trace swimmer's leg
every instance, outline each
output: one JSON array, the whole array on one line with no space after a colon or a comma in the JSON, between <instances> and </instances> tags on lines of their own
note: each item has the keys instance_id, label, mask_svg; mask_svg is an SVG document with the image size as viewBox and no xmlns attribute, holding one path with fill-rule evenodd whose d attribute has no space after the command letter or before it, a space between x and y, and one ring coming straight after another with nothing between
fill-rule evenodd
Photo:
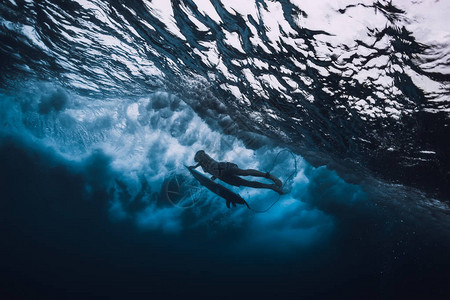
<instances>
[{"instance_id":1,"label":"swimmer's leg","mask_svg":"<svg viewBox=\"0 0 450 300\"><path fill-rule=\"evenodd\" d=\"M230 179L230 181L225 178L222 180L230 184L237 186L244 186L256 188L262 188L271 189L280 194L284 194L283 193L281 189L278 185L274 184L268 184L255 181L251 181L243 179L237 176L233 176L231 181Z\"/></svg>"},{"instance_id":2,"label":"swimmer's leg","mask_svg":"<svg viewBox=\"0 0 450 300\"><path fill-rule=\"evenodd\" d=\"M235 175L245 176L249 176L262 177L267 178L273 181L277 186L281 187L283 185L282 184L281 180L276 177L272 175L268 172L265 173L257 170L251 169L247 169L233 168L233 171Z\"/></svg>"}]
</instances>

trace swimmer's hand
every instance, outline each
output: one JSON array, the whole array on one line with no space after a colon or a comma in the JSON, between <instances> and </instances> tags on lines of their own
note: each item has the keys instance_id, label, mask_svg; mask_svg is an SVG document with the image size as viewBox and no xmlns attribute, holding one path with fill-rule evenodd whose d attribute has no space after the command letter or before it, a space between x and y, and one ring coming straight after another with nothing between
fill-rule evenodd
<instances>
[{"instance_id":1,"label":"swimmer's hand","mask_svg":"<svg viewBox=\"0 0 450 300\"><path fill-rule=\"evenodd\" d=\"M188 169L191 170L196 168L200 166L200 164L198 164L194 166L189 166Z\"/></svg>"}]
</instances>

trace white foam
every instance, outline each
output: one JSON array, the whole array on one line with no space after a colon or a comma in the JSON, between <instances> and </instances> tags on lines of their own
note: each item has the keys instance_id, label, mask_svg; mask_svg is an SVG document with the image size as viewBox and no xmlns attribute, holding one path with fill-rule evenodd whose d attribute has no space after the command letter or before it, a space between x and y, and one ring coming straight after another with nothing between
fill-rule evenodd
<instances>
[{"instance_id":1,"label":"white foam","mask_svg":"<svg viewBox=\"0 0 450 300\"><path fill-rule=\"evenodd\" d=\"M225 8L230 14L235 15L235 11L236 12L242 15L247 19L248 19L247 15L251 15L254 19L258 19L257 7L255 1L253 0L238 1L234 0L221 0L221 1Z\"/></svg>"},{"instance_id":2,"label":"white foam","mask_svg":"<svg viewBox=\"0 0 450 300\"><path fill-rule=\"evenodd\" d=\"M223 30L225 37L224 41L229 45L231 46L240 52L244 54L245 54L245 52L242 47L239 34L236 32L229 32L225 30Z\"/></svg>"},{"instance_id":3,"label":"white foam","mask_svg":"<svg viewBox=\"0 0 450 300\"><path fill-rule=\"evenodd\" d=\"M203 13L203 15L208 17L215 21L218 24L222 23L222 21L216 10L209 0L194 0L195 4L196 4L199 11L199 12Z\"/></svg>"},{"instance_id":4,"label":"white foam","mask_svg":"<svg viewBox=\"0 0 450 300\"><path fill-rule=\"evenodd\" d=\"M186 37L182 34L178 27L174 18L174 15L172 7L171 2L166 0L153 0L150 2L144 2L144 4L156 17L160 19L162 23L166 26L169 31L182 40L186 41Z\"/></svg>"}]
</instances>

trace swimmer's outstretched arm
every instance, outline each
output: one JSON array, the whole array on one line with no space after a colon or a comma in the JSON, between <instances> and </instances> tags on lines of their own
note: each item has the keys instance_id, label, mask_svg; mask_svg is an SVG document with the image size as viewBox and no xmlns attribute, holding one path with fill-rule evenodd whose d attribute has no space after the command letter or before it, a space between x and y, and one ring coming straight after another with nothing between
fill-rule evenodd
<instances>
[{"instance_id":1,"label":"swimmer's outstretched arm","mask_svg":"<svg viewBox=\"0 0 450 300\"><path fill-rule=\"evenodd\" d=\"M187 167L190 169L194 169L200 166L200 163L196 164L198 165L192 166Z\"/></svg>"}]
</instances>

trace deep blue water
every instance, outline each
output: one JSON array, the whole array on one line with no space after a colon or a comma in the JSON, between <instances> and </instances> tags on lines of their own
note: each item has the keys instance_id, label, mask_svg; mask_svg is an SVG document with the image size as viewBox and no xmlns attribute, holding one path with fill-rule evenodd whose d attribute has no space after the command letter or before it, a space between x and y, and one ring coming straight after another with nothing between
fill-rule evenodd
<instances>
[{"instance_id":1,"label":"deep blue water","mask_svg":"<svg viewBox=\"0 0 450 300\"><path fill-rule=\"evenodd\" d=\"M0 291L7 298L137 298L150 297L340 299L447 299L450 295L450 241L449 196L450 176L448 30L445 22L450 6L446 3L372 1L303 3L296 1L31 1L7 0L0 2L0 238ZM183 165L194 165L193 155L201 148L219 161L231 161L243 168L253 168L274 174L283 181L285 196L269 190L229 187L244 198L254 210L241 206L227 210L224 200L204 189L191 177Z\"/></svg>"}]
</instances>

